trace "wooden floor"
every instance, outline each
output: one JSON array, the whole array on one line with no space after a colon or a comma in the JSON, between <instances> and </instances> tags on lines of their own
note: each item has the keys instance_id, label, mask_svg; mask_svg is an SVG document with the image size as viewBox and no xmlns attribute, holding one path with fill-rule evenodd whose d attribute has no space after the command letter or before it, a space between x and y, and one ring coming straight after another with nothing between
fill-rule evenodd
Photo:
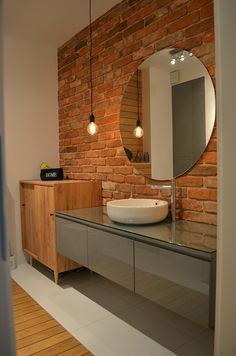
<instances>
[{"instance_id":1,"label":"wooden floor","mask_svg":"<svg viewBox=\"0 0 236 356\"><path fill-rule=\"evenodd\" d=\"M91 356L92 354L77 340L73 337L54 319L38 304L19 286L16 282L12 281L13 293L13 305L15 325L17 356L37 355L38 356L53 356L57 355L70 356L74 355L79 356Z\"/></svg>"}]
</instances>

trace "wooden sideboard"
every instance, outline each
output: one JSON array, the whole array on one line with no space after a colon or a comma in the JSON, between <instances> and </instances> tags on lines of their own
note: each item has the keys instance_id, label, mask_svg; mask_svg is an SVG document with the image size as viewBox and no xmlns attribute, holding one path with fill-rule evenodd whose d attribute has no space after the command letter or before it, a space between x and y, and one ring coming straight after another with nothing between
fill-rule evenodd
<instances>
[{"instance_id":1,"label":"wooden sideboard","mask_svg":"<svg viewBox=\"0 0 236 356\"><path fill-rule=\"evenodd\" d=\"M82 208L96 207L101 205L101 182L68 180L58 181L22 180L20 184L21 223L22 229L22 245L25 252L29 257L31 266L34 258L51 269L54 273L54 277L55 283L58 283L58 273L80 267L77 263L57 253L56 240L55 211L59 211Z\"/></svg>"}]
</instances>

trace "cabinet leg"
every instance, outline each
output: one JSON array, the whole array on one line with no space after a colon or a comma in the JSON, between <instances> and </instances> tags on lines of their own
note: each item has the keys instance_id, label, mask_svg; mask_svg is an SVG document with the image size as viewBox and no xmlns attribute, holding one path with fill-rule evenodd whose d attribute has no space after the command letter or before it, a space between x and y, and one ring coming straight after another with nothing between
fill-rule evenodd
<instances>
[{"instance_id":1,"label":"cabinet leg","mask_svg":"<svg viewBox=\"0 0 236 356\"><path fill-rule=\"evenodd\" d=\"M59 273L56 271L54 271L54 280L55 284L58 284L59 277Z\"/></svg>"},{"instance_id":2,"label":"cabinet leg","mask_svg":"<svg viewBox=\"0 0 236 356\"><path fill-rule=\"evenodd\" d=\"M30 254L29 259L29 263L32 267L33 265L33 258Z\"/></svg>"}]
</instances>

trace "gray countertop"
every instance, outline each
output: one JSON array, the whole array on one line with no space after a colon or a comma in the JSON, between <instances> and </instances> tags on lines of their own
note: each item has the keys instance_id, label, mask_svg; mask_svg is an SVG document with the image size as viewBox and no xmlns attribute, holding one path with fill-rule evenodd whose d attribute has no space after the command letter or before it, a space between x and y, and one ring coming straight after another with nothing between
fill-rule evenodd
<instances>
[{"instance_id":1,"label":"gray countertop","mask_svg":"<svg viewBox=\"0 0 236 356\"><path fill-rule=\"evenodd\" d=\"M216 226L205 224L178 220L174 223L167 219L160 223L145 225L127 225L114 222L109 218L106 211L106 207L97 207L95 208L87 208L71 210L56 212L56 216L69 219L92 227L96 227L102 230L111 231L117 234L147 242L160 245L163 247L181 252L180 248L185 250L188 249L192 251L199 251L205 255L212 254L216 252Z\"/></svg>"}]
</instances>

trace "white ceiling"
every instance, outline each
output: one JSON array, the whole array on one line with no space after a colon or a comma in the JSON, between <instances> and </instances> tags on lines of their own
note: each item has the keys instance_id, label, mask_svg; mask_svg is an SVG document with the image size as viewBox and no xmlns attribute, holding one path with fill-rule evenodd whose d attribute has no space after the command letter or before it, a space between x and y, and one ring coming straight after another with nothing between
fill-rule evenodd
<instances>
[{"instance_id":1,"label":"white ceiling","mask_svg":"<svg viewBox=\"0 0 236 356\"><path fill-rule=\"evenodd\" d=\"M75 34L88 25L89 21L89 0L3 0L3 25L4 35L21 38L30 41L51 46L58 47L64 43ZM93 20L97 18L108 11L108 10L121 1L122 0L92 0L92 18Z\"/></svg>"}]
</instances>

